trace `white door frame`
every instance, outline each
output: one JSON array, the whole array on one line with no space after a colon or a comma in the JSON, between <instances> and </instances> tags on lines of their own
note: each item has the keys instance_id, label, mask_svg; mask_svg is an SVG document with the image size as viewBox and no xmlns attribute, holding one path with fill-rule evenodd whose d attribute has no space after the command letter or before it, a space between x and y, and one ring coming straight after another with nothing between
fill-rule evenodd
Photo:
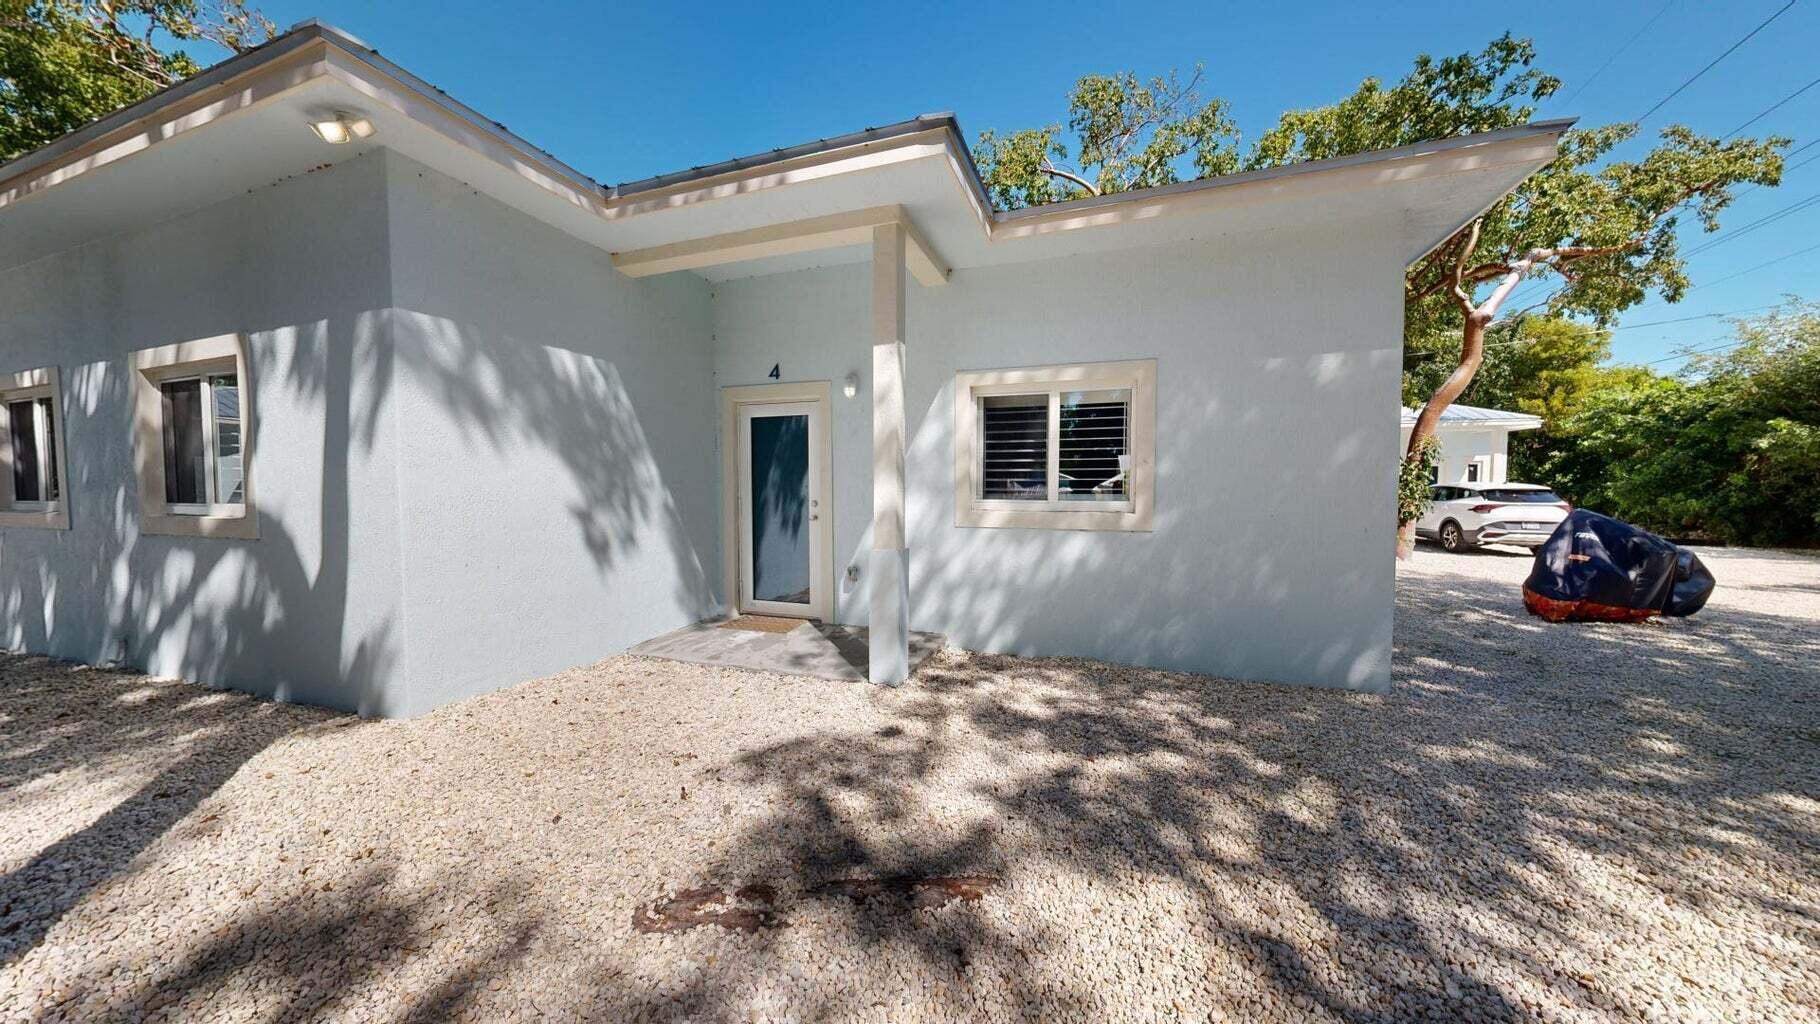
<instances>
[{"instance_id":1,"label":"white door frame","mask_svg":"<svg viewBox=\"0 0 1820 1024\"><path fill-rule=\"evenodd\" d=\"M831 460L831 381L722 387L721 418L723 581L731 613L746 611L832 621L834 595ZM742 529L743 511L740 507L741 411L748 406L801 404L811 405L809 428L811 521L810 566L811 600L807 607L741 600L747 585L742 580L746 530Z\"/></svg>"}]
</instances>

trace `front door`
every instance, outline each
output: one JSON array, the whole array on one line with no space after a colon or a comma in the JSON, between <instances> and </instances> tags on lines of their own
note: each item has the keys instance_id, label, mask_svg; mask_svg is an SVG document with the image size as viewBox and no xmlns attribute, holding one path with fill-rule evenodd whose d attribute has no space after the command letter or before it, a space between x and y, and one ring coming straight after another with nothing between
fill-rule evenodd
<instances>
[{"instance_id":1,"label":"front door","mask_svg":"<svg viewBox=\"0 0 1820 1024\"><path fill-rule=\"evenodd\" d=\"M804 618L829 619L828 562L832 552L826 490L829 437L825 403L812 401L736 403L736 452L737 498L733 512L737 526L737 596L739 611Z\"/></svg>"}]
</instances>

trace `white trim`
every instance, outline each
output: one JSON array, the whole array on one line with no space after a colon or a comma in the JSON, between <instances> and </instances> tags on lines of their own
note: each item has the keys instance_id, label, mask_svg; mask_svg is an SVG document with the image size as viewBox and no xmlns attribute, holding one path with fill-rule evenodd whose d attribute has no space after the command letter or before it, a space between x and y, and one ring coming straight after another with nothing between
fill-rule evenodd
<instances>
[{"instance_id":1,"label":"white trim","mask_svg":"<svg viewBox=\"0 0 1820 1024\"><path fill-rule=\"evenodd\" d=\"M953 388L954 477L955 525L962 528L1017 528L1126 531L1145 532L1154 527L1156 359L1113 362L1076 364L956 373ZM1059 402L1063 391L1121 390L1130 392L1128 502L1107 510L1059 499ZM1040 393L1049 395L1047 488L1049 497L1041 503L977 498L983 458L978 428L980 398Z\"/></svg>"},{"instance_id":2,"label":"white trim","mask_svg":"<svg viewBox=\"0 0 1820 1024\"><path fill-rule=\"evenodd\" d=\"M135 351L128 355L134 392L132 432L135 472L139 490L143 534L257 539L257 524L253 482L255 422L254 383L248 371L244 339L239 335L225 335ZM166 502L163 439L163 403L160 385L168 381L195 378L231 372L236 376L240 402L242 503L178 504ZM205 423L205 446L213 445L211 390L205 379L202 387ZM215 451L209 446L204 466L213 492Z\"/></svg>"},{"instance_id":3,"label":"white trim","mask_svg":"<svg viewBox=\"0 0 1820 1024\"><path fill-rule=\"evenodd\" d=\"M777 615L832 621L834 580L833 563L833 511L831 411L833 386L829 380L726 387L721 388L721 421L723 590L731 613L749 610ZM800 404L813 405L810 424L811 500L820 504L811 528L811 600L808 606L761 604L765 607L742 608L742 535L739 504L740 489L741 409L748 406Z\"/></svg>"},{"instance_id":4,"label":"white trim","mask_svg":"<svg viewBox=\"0 0 1820 1024\"><path fill-rule=\"evenodd\" d=\"M59 373L55 366L0 375L0 527L18 527L69 530L70 485L66 455L68 440L64 425ZM8 404L32 400L37 438L41 495L53 468L58 487L58 498L24 502L18 501L13 490L13 448ZM37 400L49 398L49 424Z\"/></svg>"},{"instance_id":5,"label":"white trim","mask_svg":"<svg viewBox=\"0 0 1820 1024\"><path fill-rule=\"evenodd\" d=\"M903 227L908 245L907 267L922 285L932 288L946 283L951 272L899 205L889 205L766 225L760 227L610 254L612 263L623 274L636 278L711 267L782 255L871 244L876 226L895 224Z\"/></svg>"}]
</instances>

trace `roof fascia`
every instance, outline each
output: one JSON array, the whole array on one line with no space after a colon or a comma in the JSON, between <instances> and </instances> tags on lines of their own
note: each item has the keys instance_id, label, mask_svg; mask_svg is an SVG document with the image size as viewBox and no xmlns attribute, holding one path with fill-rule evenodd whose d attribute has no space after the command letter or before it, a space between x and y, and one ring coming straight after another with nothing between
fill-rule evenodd
<instances>
[{"instance_id":1,"label":"roof fascia","mask_svg":"<svg viewBox=\"0 0 1820 1024\"><path fill-rule=\"evenodd\" d=\"M1400 180L1554 159L1558 135L1574 123L1572 119L1561 119L1476 135L1464 136L1338 158L1308 162L1010 211L994 213L991 234L994 240L1021 237L1146 219L1237 201L1260 201L1304 196L1365 186L1379 180L1395 164L1407 165L1394 171ZM1492 162L1464 151L1524 140L1535 144L1515 148Z\"/></svg>"}]
</instances>

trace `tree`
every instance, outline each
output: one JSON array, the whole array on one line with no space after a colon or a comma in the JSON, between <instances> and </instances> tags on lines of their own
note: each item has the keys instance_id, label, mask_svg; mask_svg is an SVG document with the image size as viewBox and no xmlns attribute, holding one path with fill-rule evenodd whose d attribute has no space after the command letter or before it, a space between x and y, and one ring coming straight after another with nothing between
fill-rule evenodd
<instances>
[{"instance_id":1,"label":"tree","mask_svg":"<svg viewBox=\"0 0 1820 1024\"><path fill-rule=\"evenodd\" d=\"M1689 285L1676 240L1680 219L1690 208L1703 230L1714 231L1738 184L1778 185L1787 138L1713 140L1676 125L1663 130L1656 148L1638 161L1606 161L1614 148L1637 135L1637 125L1621 124L1566 133L1560 157L1406 271L1406 340L1449 334L1460 341L1451 369L1424 401L1410 440L1409 454L1431 436L1442 412L1469 387L1484 358L1485 339L1518 286L1528 278L1557 277L1560 286L1538 306L1557 317L1583 317L1602 327L1653 291L1673 303ZM1533 68L1533 44L1506 34L1479 51L1440 59L1419 55L1408 75L1391 87L1369 78L1351 95L1332 105L1287 113L1258 139L1242 166L1252 168L1334 157L1527 123L1539 102L1556 92L1560 81ZM1104 151L1096 140L1183 136L1186 122L1122 121L1123 105L1083 104L1078 86L1069 126L1088 125L1078 150L1083 164ZM1069 197L1033 177L1049 178L1041 162L995 163L985 162L1005 180L994 196L1030 203ZM1230 167L1231 132L1224 131L1204 144L1208 167ZM1046 128L1044 159L1066 157L1068 148ZM1399 551L1408 550L1412 520L1399 522Z\"/></svg>"},{"instance_id":2,"label":"tree","mask_svg":"<svg viewBox=\"0 0 1820 1024\"><path fill-rule=\"evenodd\" d=\"M204 66L173 44L201 41L240 53L274 36L274 24L239 0L0 0L0 161L11 159L198 72Z\"/></svg>"},{"instance_id":3,"label":"tree","mask_svg":"<svg viewBox=\"0 0 1820 1024\"><path fill-rule=\"evenodd\" d=\"M1237 131L1224 100L1201 102L1197 90L1203 71L1199 66L1185 84L1174 71L1143 84L1133 72L1082 76L1069 97L1068 128L1076 141L1072 150L1063 140L1061 124L999 135L989 130L982 133L974 150L974 160L995 203L1007 209L1168 184L1177 181L1183 156L1191 155L1195 177L1217 176L1238 170Z\"/></svg>"}]
</instances>

